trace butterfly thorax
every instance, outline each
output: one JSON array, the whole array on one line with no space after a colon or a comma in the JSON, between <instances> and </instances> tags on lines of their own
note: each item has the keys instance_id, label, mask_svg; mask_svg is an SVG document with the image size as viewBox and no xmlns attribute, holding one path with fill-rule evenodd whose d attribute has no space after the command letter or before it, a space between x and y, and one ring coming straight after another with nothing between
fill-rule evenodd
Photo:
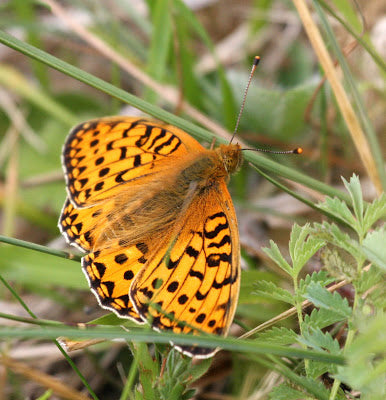
<instances>
[{"instance_id":1,"label":"butterfly thorax","mask_svg":"<svg viewBox=\"0 0 386 400\"><path fill-rule=\"evenodd\" d=\"M197 154L191 154L191 159L178 174L177 172L175 186L179 188L183 191L186 191L191 184L195 183L197 187L197 194L200 190L210 189L214 185L221 180L228 181L229 175L237 171L242 162L242 157L240 147L238 144L235 145L232 144L228 145L222 145L214 150L209 150L203 151Z\"/></svg>"}]
</instances>

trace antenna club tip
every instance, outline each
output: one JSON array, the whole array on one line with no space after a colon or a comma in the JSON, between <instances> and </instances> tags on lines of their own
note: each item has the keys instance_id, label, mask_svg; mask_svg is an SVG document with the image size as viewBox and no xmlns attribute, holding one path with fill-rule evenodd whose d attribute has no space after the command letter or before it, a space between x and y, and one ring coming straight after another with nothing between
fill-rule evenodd
<instances>
[{"instance_id":1,"label":"antenna club tip","mask_svg":"<svg viewBox=\"0 0 386 400\"><path fill-rule=\"evenodd\" d=\"M303 148L299 147L293 150L294 155L295 154L302 154L303 152Z\"/></svg>"},{"instance_id":2,"label":"antenna club tip","mask_svg":"<svg viewBox=\"0 0 386 400\"><path fill-rule=\"evenodd\" d=\"M260 61L260 56L255 56L253 63L254 66L257 66Z\"/></svg>"}]
</instances>

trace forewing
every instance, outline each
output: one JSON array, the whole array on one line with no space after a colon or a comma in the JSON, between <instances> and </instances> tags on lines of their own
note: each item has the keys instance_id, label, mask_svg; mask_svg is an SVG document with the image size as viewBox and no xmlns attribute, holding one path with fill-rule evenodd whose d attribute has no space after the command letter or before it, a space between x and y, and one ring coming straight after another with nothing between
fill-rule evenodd
<instances>
[{"instance_id":1,"label":"forewing","mask_svg":"<svg viewBox=\"0 0 386 400\"><path fill-rule=\"evenodd\" d=\"M207 195L197 196L190 205L181 229L174 235L154 257L150 257L148 261L136 276L130 290L130 298L137 312L145 320L151 322L154 328L197 334L201 331L222 335L227 334L235 312L238 297L240 277L240 255L237 222L232 202L225 183L221 180L216 187L208 191ZM211 349L205 349L192 346L180 348L183 352L200 357L209 357L215 352Z\"/></svg>"},{"instance_id":2,"label":"forewing","mask_svg":"<svg viewBox=\"0 0 386 400\"><path fill-rule=\"evenodd\" d=\"M199 151L204 149L197 141L178 128L139 118L119 117L109 117L86 122L75 127L69 135L64 145L62 159L67 185L68 197L75 207L90 207L104 200L114 197L121 190L121 186L158 172L168 157L180 157L195 149Z\"/></svg>"},{"instance_id":3,"label":"forewing","mask_svg":"<svg viewBox=\"0 0 386 400\"><path fill-rule=\"evenodd\" d=\"M159 174L161 180L166 168L172 168L177 164L177 159L193 151L202 151L202 147L197 141L181 130L175 127L139 118L117 117L107 117L86 122L75 127L69 135L63 149L62 161L66 179L68 196L64 205L59 221L59 228L68 242L85 251L91 251L114 214L122 215L121 204L116 201L118 197L126 203L130 201L130 196L138 194L138 187L152 179L155 174ZM176 157L175 162L170 163L170 157ZM145 195L151 196L152 192Z\"/></svg>"}]
</instances>

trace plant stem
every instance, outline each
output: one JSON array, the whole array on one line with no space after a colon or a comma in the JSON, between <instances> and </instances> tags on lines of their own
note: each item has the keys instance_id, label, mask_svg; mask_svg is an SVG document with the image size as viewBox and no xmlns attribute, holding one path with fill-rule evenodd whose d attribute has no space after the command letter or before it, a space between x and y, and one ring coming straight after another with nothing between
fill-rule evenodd
<instances>
[{"instance_id":1,"label":"plant stem","mask_svg":"<svg viewBox=\"0 0 386 400\"><path fill-rule=\"evenodd\" d=\"M296 305L297 314L299 323L299 327L301 335L303 335L303 325L302 306L302 302L299 301L298 290L298 281L297 283L298 278L296 275L294 278L293 276L294 289L296 302L295 307ZM308 376L309 366L309 360L306 359L304 360L305 364L305 368L306 376ZM301 344L301 346L305 351L308 347L304 344Z\"/></svg>"}]
</instances>

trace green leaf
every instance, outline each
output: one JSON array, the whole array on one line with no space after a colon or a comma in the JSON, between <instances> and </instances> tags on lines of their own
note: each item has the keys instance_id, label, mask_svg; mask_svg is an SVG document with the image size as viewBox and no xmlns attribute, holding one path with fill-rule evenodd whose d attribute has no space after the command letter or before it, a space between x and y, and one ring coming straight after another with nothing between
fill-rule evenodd
<instances>
[{"instance_id":1,"label":"green leaf","mask_svg":"<svg viewBox=\"0 0 386 400\"><path fill-rule=\"evenodd\" d=\"M313 395L312 399L316 398L322 400L329 400L329 392L321 382L314 379L299 375L291 371L282 365L277 370L284 375L296 385L296 387L301 387L305 389L308 393ZM294 391L287 392L285 387L279 391L278 395L279 397L270 397L270 399L296 399L296 400L309 398L306 393L298 392L297 390L290 388ZM287 393L289 397L285 397ZM298 397L291 397L296 396Z\"/></svg>"},{"instance_id":2,"label":"green leaf","mask_svg":"<svg viewBox=\"0 0 386 400\"><path fill-rule=\"evenodd\" d=\"M292 229L289 247L290 254L293 262L293 266L292 277L296 278L305 264L325 243L324 241L317 237L313 236L309 236L311 229L309 223L302 227L296 224L295 223Z\"/></svg>"},{"instance_id":3,"label":"green leaf","mask_svg":"<svg viewBox=\"0 0 386 400\"><path fill-rule=\"evenodd\" d=\"M324 349L328 351L333 354L340 354L341 352L340 346L337 340L333 339L331 335L327 331L326 333L322 332L319 328L311 328L309 329L303 329L303 335L298 337L298 342L302 343L311 348L321 351ZM337 369L333 364L312 360L308 363L308 369L307 369L309 377L315 379L317 378L326 372L335 373Z\"/></svg>"},{"instance_id":4,"label":"green leaf","mask_svg":"<svg viewBox=\"0 0 386 400\"><path fill-rule=\"evenodd\" d=\"M363 230L363 216L364 208L362 192L360 182L358 176L354 174L350 179L350 182L348 182L342 177L344 184L352 199L353 206L356 219L357 232L362 234Z\"/></svg>"},{"instance_id":5,"label":"green leaf","mask_svg":"<svg viewBox=\"0 0 386 400\"><path fill-rule=\"evenodd\" d=\"M198 379L207 372L212 363L212 359L205 359L200 361L200 363L194 364L192 364L189 368L188 373L192 380L194 381Z\"/></svg>"},{"instance_id":6,"label":"green leaf","mask_svg":"<svg viewBox=\"0 0 386 400\"><path fill-rule=\"evenodd\" d=\"M331 224L324 220L323 224L314 223L314 234L320 238L346 251L351 255L357 260L362 259L363 255L360 249L358 242L354 240L346 233L340 230L338 226L334 224Z\"/></svg>"},{"instance_id":7,"label":"green leaf","mask_svg":"<svg viewBox=\"0 0 386 400\"><path fill-rule=\"evenodd\" d=\"M308 330L306 329L301 336L298 337L298 341L316 350L322 351L323 349L327 350L331 353L336 354L340 354L341 352L339 342L331 336L329 332L323 332L318 328L312 328Z\"/></svg>"},{"instance_id":8,"label":"green leaf","mask_svg":"<svg viewBox=\"0 0 386 400\"><path fill-rule=\"evenodd\" d=\"M294 344L296 341L298 336L293 330L283 327L277 328L279 327L273 327L273 328L258 334L257 339L271 343L283 345L287 345Z\"/></svg>"},{"instance_id":9,"label":"green leaf","mask_svg":"<svg viewBox=\"0 0 386 400\"><path fill-rule=\"evenodd\" d=\"M352 310L350 307L346 298L342 298L338 292L331 293L320 285L321 284L317 282L313 282L308 285L306 293L304 297L314 304L317 307L322 308L335 313L340 314L343 318L347 318L351 316Z\"/></svg>"},{"instance_id":10,"label":"green leaf","mask_svg":"<svg viewBox=\"0 0 386 400\"><path fill-rule=\"evenodd\" d=\"M307 372L309 377L312 379L316 379L320 377L322 375L327 372L335 372L335 371L334 367L329 364L311 360L308 364Z\"/></svg>"},{"instance_id":11,"label":"green leaf","mask_svg":"<svg viewBox=\"0 0 386 400\"><path fill-rule=\"evenodd\" d=\"M131 327L135 327L139 325L134 322L135 321L125 320L124 320L113 313L109 313L90 321L88 321L89 324L100 325L119 326L123 326L127 328Z\"/></svg>"},{"instance_id":12,"label":"green leaf","mask_svg":"<svg viewBox=\"0 0 386 400\"><path fill-rule=\"evenodd\" d=\"M363 226L364 232L367 232L375 222L382 218L386 218L386 195L383 191L379 198L375 199L372 203L367 206L365 213L363 222Z\"/></svg>"},{"instance_id":13,"label":"green leaf","mask_svg":"<svg viewBox=\"0 0 386 400\"><path fill-rule=\"evenodd\" d=\"M303 279L299 280L299 285L298 294L302 295L306 292L307 288L308 285L312 282L319 283L324 287L335 281L335 278L329 276L328 272L324 270L321 270L317 272L313 272L311 275L309 274Z\"/></svg>"},{"instance_id":14,"label":"green leaf","mask_svg":"<svg viewBox=\"0 0 386 400\"><path fill-rule=\"evenodd\" d=\"M279 249L275 242L274 243L271 239L270 242L271 247L269 248L264 248L262 249L279 267L290 275L292 276L292 269L291 267L281 254Z\"/></svg>"},{"instance_id":15,"label":"green leaf","mask_svg":"<svg viewBox=\"0 0 386 400\"><path fill-rule=\"evenodd\" d=\"M371 268L367 271L363 271L361 277L361 279L356 283L356 287L359 293L361 294L365 292L377 284L381 282L384 283L384 281L383 276L382 278L383 273L380 269L375 266L371 266Z\"/></svg>"},{"instance_id":16,"label":"green leaf","mask_svg":"<svg viewBox=\"0 0 386 400\"><path fill-rule=\"evenodd\" d=\"M292 260L296 259L296 255L301 249L304 243L307 236L309 235L310 231L310 225L309 223L305 225L302 227L295 223L292 228L289 245L289 249L290 255Z\"/></svg>"},{"instance_id":17,"label":"green leaf","mask_svg":"<svg viewBox=\"0 0 386 400\"><path fill-rule=\"evenodd\" d=\"M386 270L386 232L384 227L380 229L369 233L368 234L363 241L362 245L362 249L368 259L369 260L384 270Z\"/></svg>"},{"instance_id":18,"label":"green leaf","mask_svg":"<svg viewBox=\"0 0 386 400\"><path fill-rule=\"evenodd\" d=\"M347 279L349 282L356 278L357 274L357 264L352 256L343 250L336 247L329 248L331 247L326 246L321 252L321 257L324 267L329 274L334 277L340 279Z\"/></svg>"},{"instance_id":19,"label":"green leaf","mask_svg":"<svg viewBox=\"0 0 386 400\"><path fill-rule=\"evenodd\" d=\"M337 198L326 197L325 201L323 203L319 203L318 206L321 209L329 213L342 220L353 229L357 232L357 222L351 212L346 203L341 200Z\"/></svg>"},{"instance_id":20,"label":"green leaf","mask_svg":"<svg viewBox=\"0 0 386 400\"><path fill-rule=\"evenodd\" d=\"M304 326L310 328L318 328L322 329L342 320L345 319L340 313L322 308L320 309L313 309L310 315L305 315L303 323Z\"/></svg>"},{"instance_id":21,"label":"green leaf","mask_svg":"<svg viewBox=\"0 0 386 400\"><path fill-rule=\"evenodd\" d=\"M284 289L277 286L275 283L266 281L262 280L264 281L259 281L254 283L255 291L252 293L261 296L265 298L279 300L293 305L295 304L294 299L291 293Z\"/></svg>"},{"instance_id":22,"label":"green leaf","mask_svg":"<svg viewBox=\"0 0 386 400\"><path fill-rule=\"evenodd\" d=\"M314 82L296 86L286 90L275 88L266 88L261 85L251 85L248 92L248 100L246 104L241 124L244 129L249 129L252 125L255 131L260 132L264 132L266 136L280 140L287 141L291 138L298 137L305 131L306 127L304 119L304 113L316 87ZM229 75L234 87L239 87L245 85L239 81L245 81L245 77L234 73ZM238 97L238 101L241 103L243 92L239 91L234 94Z\"/></svg>"}]
</instances>

